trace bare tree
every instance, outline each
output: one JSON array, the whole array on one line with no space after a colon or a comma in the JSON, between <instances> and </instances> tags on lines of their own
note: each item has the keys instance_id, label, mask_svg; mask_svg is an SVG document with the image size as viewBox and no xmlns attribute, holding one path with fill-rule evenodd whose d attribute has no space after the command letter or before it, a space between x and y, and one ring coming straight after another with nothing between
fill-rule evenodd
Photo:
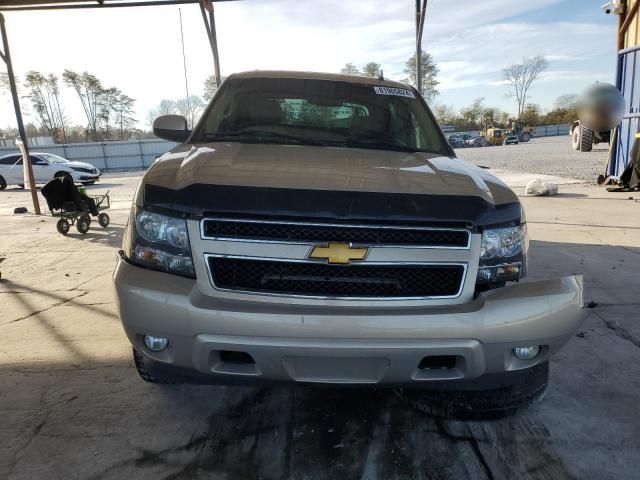
<instances>
[{"instance_id":1,"label":"bare tree","mask_svg":"<svg viewBox=\"0 0 640 480\"><path fill-rule=\"evenodd\" d=\"M575 110L577 105L578 95L576 94L563 94L558 97L555 101L553 107L560 110Z\"/></svg>"},{"instance_id":2,"label":"bare tree","mask_svg":"<svg viewBox=\"0 0 640 480\"><path fill-rule=\"evenodd\" d=\"M352 63L346 63L344 67L342 68L340 73L342 74L349 75L359 75L361 74L357 67Z\"/></svg>"},{"instance_id":3,"label":"bare tree","mask_svg":"<svg viewBox=\"0 0 640 480\"><path fill-rule=\"evenodd\" d=\"M192 94L191 96L180 99L176 101L176 107L180 115L184 116L187 120L188 128L192 129L197 122L205 107L205 105L201 97Z\"/></svg>"},{"instance_id":4,"label":"bare tree","mask_svg":"<svg viewBox=\"0 0 640 480\"><path fill-rule=\"evenodd\" d=\"M373 62L368 62L363 68L362 73L364 76L371 77L379 77L381 72L381 66L379 63Z\"/></svg>"},{"instance_id":5,"label":"bare tree","mask_svg":"<svg viewBox=\"0 0 640 480\"><path fill-rule=\"evenodd\" d=\"M104 133L104 138L109 139L111 135L111 131L112 121L114 121L115 112L114 108L121 94L120 90L114 87L110 87L103 90L99 98L99 117L102 129Z\"/></svg>"},{"instance_id":6,"label":"bare tree","mask_svg":"<svg viewBox=\"0 0 640 480\"><path fill-rule=\"evenodd\" d=\"M519 120L525 107L529 90L533 83L548 66L548 61L541 55L529 58L523 58L522 63L512 64L504 69L504 78L508 83L512 91L511 95L516 98L518 106L518 118Z\"/></svg>"},{"instance_id":7,"label":"bare tree","mask_svg":"<svg viewBox=\"0 0 640 480\"><path fill-rule=\"evenodd\" d=\"M177 113L177 109L176 102L172 100L167 99L163 99L157 106L147 112L146 120L149 126L152 126L155 119L162 115L166 115L173 114Z\"/></svg>"},{"instance_id":8,"label":"bare tree","mask_svg":"<svg viewBox=\"0 0 640 480\"><path fill-rule=\"evenodd\" d=\"M42 126L53 139L55 143L67 142L65 126L65 116L59 100L59 94L58 77L52 73L46 76L39 72L35 71L29 71L25 77L25 85L28 92L27 97L29 98L34 109Z\"/></svg>"},{"instance_id":9,"label":"bare tree","mask_svg":"<svg viewBox=\"0 0 640 480\"><path fill-rule=\"evenodd\" d=\"M8 93L10 88L9 78L8 74L4 72L0 72L0 94Z\"/></svg>"},{"instance_id":10,"label":"bare tree","mask_svg":"<svg viewBox=\"0 0 640 480\"><path fill-rule=\"evenodd\" d=\"M135 119L133 116L133 109L135 101L133 98L121 93L115 100L113 108L115 124L116 124L119 130L119 138L124 139L124 132L131 129L135 124Z\"/></svg>"},{"instance_id":11,"label":"bare tree","mask_svg":"<svg viewBox=\"0 0 640 480\"><path fill-rule=\"evenodd\" d=\"M81 102L87 121L87 129L94 141L99 141L98 128L100 120L100 104L104 89L99 79L86 71L81 74L65 69L62 76L65 84L75 90Z\"/></svg>"}]
</instances>

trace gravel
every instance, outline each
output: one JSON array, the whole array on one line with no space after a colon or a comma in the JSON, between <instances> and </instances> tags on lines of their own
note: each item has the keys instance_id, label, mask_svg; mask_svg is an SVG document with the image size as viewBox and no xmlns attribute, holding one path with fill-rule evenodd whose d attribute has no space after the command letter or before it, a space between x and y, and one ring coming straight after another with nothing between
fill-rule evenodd
<instances>
[{"instance_id":1,"label":"gravel","mask_svg":"<svg viewBox=\"0 0 640 480\"><path fill-rule=\"evenodd\" d=\"M519 145L456 149L456 154L460 157L477 165L520 172L552 175L580 180L586 183L596 184L598 175L605 174L609 148L609 144L601 144L594 146L593 152L579 152L572 149L570 136L566 135L557 137L545 137L532 140L528 143L520 143Z\"/></svg>"}]
</instances>

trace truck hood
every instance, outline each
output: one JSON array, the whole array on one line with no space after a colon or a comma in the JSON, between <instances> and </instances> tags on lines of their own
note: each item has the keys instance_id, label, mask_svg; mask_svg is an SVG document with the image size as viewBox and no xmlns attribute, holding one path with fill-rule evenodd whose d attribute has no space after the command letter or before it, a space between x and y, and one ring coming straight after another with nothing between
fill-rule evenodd
<instances>
[{"instance_id":1,"label":"truck hood","mask_svg":"<svg viewBox=\"0 0 640 480\"><path fill-rule=\"evenodd\" d=\"M520 207L517 197L506 185L488 171L457 158L422 152L411 153L362 149L289 145L224 143L209 143L178 146L158 160L144 176L138 204L155 205L201 215L219 213L273 215L372 220L432 221L480 224L520 221Z\"/></svg>"}]
</instances>

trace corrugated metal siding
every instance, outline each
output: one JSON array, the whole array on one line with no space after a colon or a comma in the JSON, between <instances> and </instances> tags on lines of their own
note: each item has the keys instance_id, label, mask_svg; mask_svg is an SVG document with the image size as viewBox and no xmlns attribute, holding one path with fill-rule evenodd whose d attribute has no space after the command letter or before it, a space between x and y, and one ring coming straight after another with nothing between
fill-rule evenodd
<instances>
[{"instance_id":1,"label":"corrugated metal siding","mask_svg":"<svg viewBox=\"0 0 640 480\"><path fill-rule=\"evenodd\" d=\"M625 99L625 114L621 123L618 128L618 132L609 168L608 174L618 178L625 171L631 160L630 156L635 143L640 141L635 135L640 132L640 14L637 13L625 35L623 49L618 54L618 68L617 85ZM628 0L627 5L628 12L640 0Z\"/></svg>"},{"instance_id":2,"label":"corrugated metal siding","mask_svg":"<svg viewBox=\"0 0 640 480\"><path fill-rule=\"evenodd\" d=\"M89 163L102 170L124 170L145 169L153 163L155 159L174 147L177 143L158 139L151 140L92 143L66 144L39 146L31 146L33 152L46 152L56 154L68 159L81 161ZM16 146L7 148L0 148L0 156L11 153L18 153Z\"/></svg>"}]
</instances>

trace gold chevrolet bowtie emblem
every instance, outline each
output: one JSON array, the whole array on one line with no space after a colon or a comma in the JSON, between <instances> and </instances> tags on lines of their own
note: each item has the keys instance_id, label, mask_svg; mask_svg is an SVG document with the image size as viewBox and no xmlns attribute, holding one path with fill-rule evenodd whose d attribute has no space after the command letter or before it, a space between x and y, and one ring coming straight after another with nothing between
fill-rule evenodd
<instances>
[{"instance_id":1,"label":"gold chevrolet bowtie emblem","mask_svg":"<svg viewBox=\"0 0 640 480\"><path fill-rule=\"evenodd\" d=\"M309 258L321 260L326 260L331 264L348 264L353 260L363 260L368 252L368 248L364 248L352 247L351 244L345 243L329 243L328 246L315 246L309 255Z\"/></svg>"}]
</instances>

